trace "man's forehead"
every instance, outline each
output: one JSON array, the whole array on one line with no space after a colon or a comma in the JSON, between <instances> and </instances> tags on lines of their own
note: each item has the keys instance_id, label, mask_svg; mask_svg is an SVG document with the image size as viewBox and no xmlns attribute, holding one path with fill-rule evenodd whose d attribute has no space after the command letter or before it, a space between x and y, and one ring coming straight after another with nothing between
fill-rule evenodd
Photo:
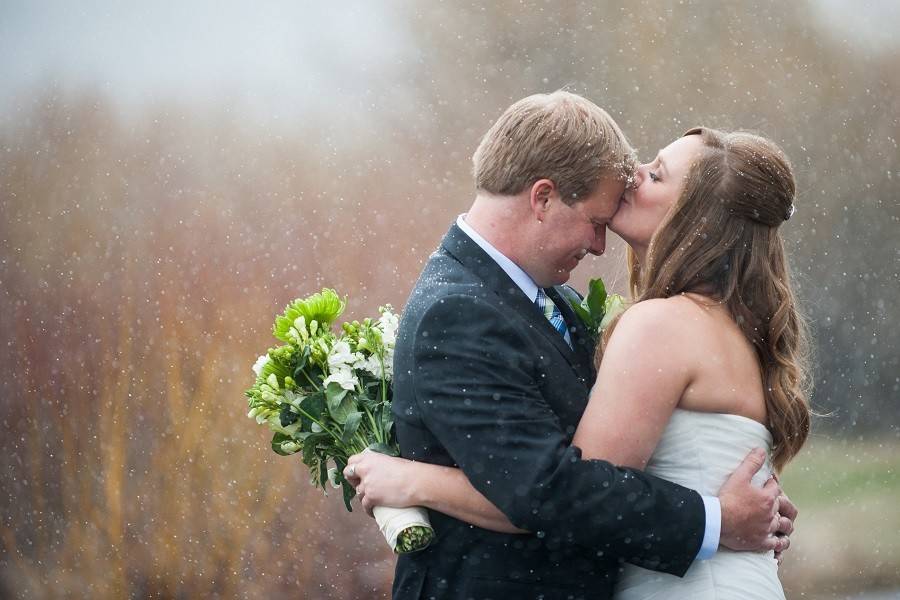
<instances>
[{"instance_id":1,"label":"man's forehead","mask_svg":"<svg viewBox=\"0 0 900 600\"><path fill-rule=\"evenodd\" d=\"M609 218L618 210L619 201L625 189L626 182L611 178L601 182L591 199L584 203L585 212L593 219L599 219L604 220Z\"/></svg>"}]
</instances>

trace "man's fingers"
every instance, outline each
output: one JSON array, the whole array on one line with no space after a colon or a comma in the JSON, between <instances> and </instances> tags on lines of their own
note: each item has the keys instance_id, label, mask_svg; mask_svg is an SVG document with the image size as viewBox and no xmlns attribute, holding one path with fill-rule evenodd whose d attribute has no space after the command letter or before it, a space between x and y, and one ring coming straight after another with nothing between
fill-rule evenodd
<instances>
[{"instance_id":1,"label":"man's fingers","mask_svg":"<svg viewBox=\"0 0 900 600\"><path fill-rule=\"evenodd\" d=\"M775 531L775 533L780 535L787 536L791 535L794 530L793 521L785 516L778 516L778 525Z\"/></svg>"},{"instance_id":2,"label":"man's fingers","mask_svg":"<svg viewBox=\"0 0 900 600\"><path fill-rule=\"evenodd\" d=\"M780 546L780 538L773 536L769 536L764 540L760 551L763 552L774 551L778 551Z\"/></svg>"},{"instance_id":3,"label":"man's fingers","mask_svg":"<svg viewBox=\"0 0 900 600\"><path fill-rule=\"evenodd\" d=\"M773 535L777 532L780 522L780 517L776 514L770 522L768 530L769 535Z\"/></svg>"},{"instance_id":4,"label":"man's fingers","mask_svg":"<svg viewBox=\"0 0 900 600\"><path fill-rule=\"evenodd\" d=\"M745 458L733 473L732 477L737 477L744 481L749 482L765 463L766 455L762 449L758 448L754 448Z\"/></svg>"},{"instance_id":5,"label":"man's fingers","mask_svg":"<svg viewBox=\"0 0 900 600\"><path fill-rule=\"evenodd\" d=\"M798 510L786 495L782 494L779 498L779 511L781 515L793 521L798 517Z\"/></svg>"}]
</instances>

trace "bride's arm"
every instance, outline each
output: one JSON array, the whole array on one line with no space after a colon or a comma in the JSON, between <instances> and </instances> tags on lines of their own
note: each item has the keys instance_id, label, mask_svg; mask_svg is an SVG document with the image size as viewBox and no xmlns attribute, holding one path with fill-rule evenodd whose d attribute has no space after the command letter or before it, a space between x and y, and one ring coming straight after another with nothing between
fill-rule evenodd
<instances>
[{"instance_id":1,"label":"bride's arm","mask_svg":"<svg viewBox=\"0 0 900 600\"><path fill-rule=\"evenodd\" d=\"M574 444L582 449L582 458L601 458L618 465L643 468L690 379L684 355L683 317L675 316L662 299L636 304L622 316L609 343L588 406L576 432ZM526 533L510 523L506 516L473 487L461 470L367 452L351 457L343 474L357 490L364 508L370 513L373 506L423 506L485 529L507 533Z\"/></svg>"},{"instance_id":2,"label":"bride's arm","mask_svg":"<svg viewBox=\"0 0 900 600\"><path fill-rule=\"evenodd\" d=\"M388 506L400 508L412 506L423 506L485 529L505 533L527 533L513 526L505 515L471 485L462 470L387 456L372 451L350 457L344 475L355 488L365 510L370 514L373 506Z\"/></svg>"},{"instance_id":3,"label":"bride's arm","mask_svg":"<svg viewBox=\"0 0 900 600\"><path fill-rule=\"evenodd\" d=\"M643 469L652 454L673 411L693 377L688 347L691 342L689 324L671 300L658 299L641 302L628 309L622 316L608 342L588 404L577 429L573 443L580 448L584 459L603 459L618 465Z\"/></svg>"}]
</instances>

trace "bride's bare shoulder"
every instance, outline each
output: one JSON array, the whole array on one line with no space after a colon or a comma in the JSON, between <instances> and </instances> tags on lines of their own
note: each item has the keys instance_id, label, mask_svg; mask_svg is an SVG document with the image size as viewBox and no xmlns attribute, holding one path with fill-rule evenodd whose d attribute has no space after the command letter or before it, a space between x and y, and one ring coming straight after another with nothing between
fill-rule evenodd
<instances>
[{"instance_id":1,"label":"bride's bare shoulder","mask_svg":"<svg viewBox=\"0 0 900 600\"><path fill-rule=\"evenodd\" d=\"M698 319L702 316L697 309L697 302L688 295L678 295L673 297L644 300L633 305L622 315L623 321L627 318L634 321L651 322L667 321L675 320L679 322Z\"/></svg>"},{"instance_id":2,"label":"bride's bare shoulder","mask_svg":"<svg viewBox=\"0 0 900 600\"><path fill-rule=\"evenodd\" d=\"M684 334L696 328L696 321L701 318L692 302L681 296L676 297L645 300L632 305L622 316L612 336L623 335L631 336L636 334L642 337L661 338L668 338Z\"/></svg>"}]
</instances>

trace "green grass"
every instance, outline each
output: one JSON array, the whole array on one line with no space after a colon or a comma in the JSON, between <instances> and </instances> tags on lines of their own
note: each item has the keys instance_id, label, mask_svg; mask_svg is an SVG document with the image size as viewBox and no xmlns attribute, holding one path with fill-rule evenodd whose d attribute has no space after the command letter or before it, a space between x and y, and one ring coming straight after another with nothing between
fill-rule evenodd
<instances>
[{"instance_id":1,"label":"green grass","mask_svg":"<svg viewBox=\"0 0 900 600\"><path fill-rule=\"evenodd\" d=\"M871 441L863 440L832 440L822 437L812 438L794 462L788 466L782 478L783 485L795 503L809 508L843 502L850 502L874 495L895 494L900 490L900 440L875 439Z\"/></svg>"},{"instance_id":2,"label":"green grass","mask_svg":"<svg viewBox=\"0 0 900 600\"><path fill-rule=\"evenodd\" d=\"M789 596L823 598L857 590L900 587L900 444L898 438L878 437L838 440L819 435L811 439L796 460L787 467L781 479L783 487L800 511L790 551L780 572Z\"/></svg>"}]
</instances>

